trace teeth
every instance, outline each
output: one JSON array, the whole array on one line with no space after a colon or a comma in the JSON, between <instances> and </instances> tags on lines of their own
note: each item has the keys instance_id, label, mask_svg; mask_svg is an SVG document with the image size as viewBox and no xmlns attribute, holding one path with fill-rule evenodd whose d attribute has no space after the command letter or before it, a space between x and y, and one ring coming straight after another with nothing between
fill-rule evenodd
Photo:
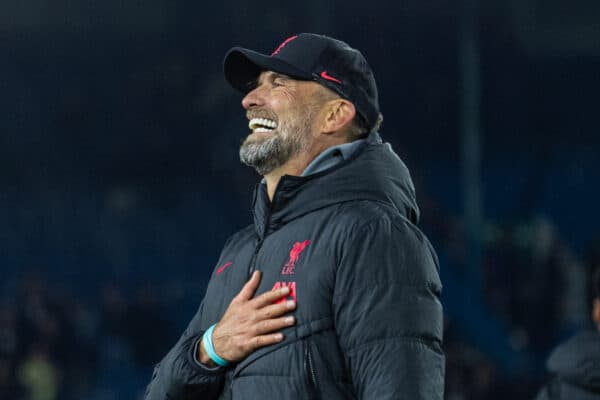
<instances>
[{"instance_id":1,"label":"teeth","mask_svg":"<svg viewBox=\"0 0 600 400\"><path fill-rule=\"evenodd\" d=\"M251 130L255 130L258 132L266 132L274 129L277 127L277 123L274 121L269 119L263 118L254 118L250 120L248 125Z\"/></svg>"},{"instance_id":2,"label":"teeth","mask_svg":"<svg viewBox=\"0 0 600 400\"><path fill-rule=\"evenodd\" d=\"M254 133L259 133L270 132L274 129L259 127L258 127L253 130Z\"/></svg>"}]
</instances>

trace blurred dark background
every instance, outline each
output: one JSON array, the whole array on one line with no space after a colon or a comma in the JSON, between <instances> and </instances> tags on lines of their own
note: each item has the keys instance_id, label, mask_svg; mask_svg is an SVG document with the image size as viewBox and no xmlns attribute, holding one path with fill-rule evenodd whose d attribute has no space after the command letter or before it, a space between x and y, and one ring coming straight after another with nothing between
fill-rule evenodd
<instances>
[{"instance_id":1,"label":"blurred dark background","mask_svg":"<svg viewBox=\"0 0 600 400\"><path fill-rule=\"evenodd\" d=\"M268 52L293 33L309 31L333 35L362 50L375 71L385 121L381 135L392 144L413 172L423 216L421 225L440 254L446 316L447 399L531 399L545 378L544 363L550 349L575 331L589 326L588 276L592 267L600 264L599 183L600 2L593 0L494 0L481 5L474 1L412 0L401 2L309 1L286 4L278 1L204 3L186 0L106 1L29 0L0 2L0 400L140 399L154 363L169 349L195 311L225 238L250 222L251 193L258 178L253 171L240 165L236 151L247 130L239 95L224 83L220 63L229 46L241 45Z\"/></svg>"}]
</instances>

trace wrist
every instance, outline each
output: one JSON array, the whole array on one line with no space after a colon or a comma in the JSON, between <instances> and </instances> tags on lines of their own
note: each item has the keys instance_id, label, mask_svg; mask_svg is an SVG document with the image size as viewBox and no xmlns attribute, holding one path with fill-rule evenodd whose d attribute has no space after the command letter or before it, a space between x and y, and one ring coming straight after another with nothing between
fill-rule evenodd
<instances>
[{"instance_id":1,"label":"wrist","mask_svg":"<svg viewBox=\"0 0 600 400\"><path fill-rule=\"evenodd\" d=\"M207 356L218 366L225 367L229 365L229 361L222 358L216 353L212 341L212 337L213 331L216 325L216 324L209 327L202 337L202 346Z\"/></svg>"},{"instance_id":2,"label":"wrist","mask_svg":"<svg viewBox=\"0 0 600 400\"><path fill-rule=\"evenodd\" d=\"M198 346L198 351L197 358L200 363L205 366L209 368L215 368L219 366L210 358L210 357L206 351L205 347L204 346L204 341L205 340L201 339Z\"/></svg>"}]
</instances>

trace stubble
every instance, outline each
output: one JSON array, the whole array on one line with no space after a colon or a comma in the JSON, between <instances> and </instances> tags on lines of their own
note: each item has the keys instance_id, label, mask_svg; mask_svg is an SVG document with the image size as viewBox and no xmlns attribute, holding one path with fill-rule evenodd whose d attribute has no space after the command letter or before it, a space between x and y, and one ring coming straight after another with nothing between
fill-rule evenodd
<instances>
[{"instance_id":1,"label":"stubble","mask_svg":"<svg viewBox=\"0 0 600 400\"><path fill-rule=\"evenodd\" d=\"M241 162L255 169L259 174L264 176L268 174L302 152L307 151L310 145L310 133L312 122L316 113L315 106L305 105L304 110L297 112L297 117L292 120L284 121L280 121L279 125L276 130L266 138L256 137L252 135L248 136L241 145L239 153Z\"/></svg>"}]
</instances>

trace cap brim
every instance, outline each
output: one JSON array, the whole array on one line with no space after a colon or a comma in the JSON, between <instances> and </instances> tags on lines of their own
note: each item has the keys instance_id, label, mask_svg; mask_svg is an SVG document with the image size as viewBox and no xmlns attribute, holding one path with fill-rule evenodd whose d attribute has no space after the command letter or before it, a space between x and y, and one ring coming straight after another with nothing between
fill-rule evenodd
<instances>
[{"instance_id":1,"label":"cap brim","mask_svg":"<svg viewBox=\"0 0 600 400\"><path fill-rule=\"evenodd\" d=\"M248 92L254 88L257 79L262 71L272 71L290 76L299 79L312 79L312 73L303 71L291 65L280 59L253 51L248 49L238 47L234 47L228 51L224 59L223 66L225 77L232 87L244 93Z\"/></svg>"}]
</instances>

